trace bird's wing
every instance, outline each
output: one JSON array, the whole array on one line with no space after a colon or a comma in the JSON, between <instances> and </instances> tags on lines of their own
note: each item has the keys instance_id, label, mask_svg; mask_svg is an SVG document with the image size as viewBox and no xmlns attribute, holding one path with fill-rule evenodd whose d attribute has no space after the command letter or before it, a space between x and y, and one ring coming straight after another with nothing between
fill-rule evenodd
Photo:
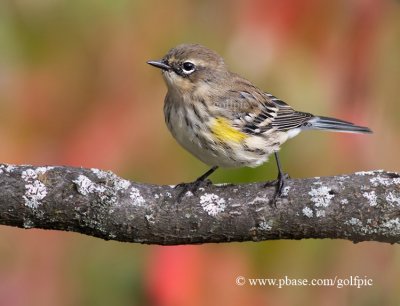
<instances>
[{"instance_id":1,"label":"bird's wing","mask_svg":"<svg viewBox=\"0 0 400 306\"><path fill-rule=\"evenodd\" d=\"M260 92L257 88L252 86L248 90L230 91L229 97L230 101L234 101L236 109L232 109L233 121L235 126L239 128L246 133L255 134L263 133L269 130L275 130L286 131L304 126L313 116L313 114L296 111L284 102L269 93Z\"/></svg>"},{"instance_id":2,"label":"bird's wing","mask_svg":"<svg viewBox=\"0 0 400 306\"><path fill-rule=\"evenodd\" d=\"M315 116L309 113L296 111L284 102L270 94L266 93L266 95L270 98L271 102L277 106L278 110L274 118L271 123L271 127L275 127L278 130L286 131L292 129L299 128L305 125L310 119Z\"/></svg>"}]
</instances>

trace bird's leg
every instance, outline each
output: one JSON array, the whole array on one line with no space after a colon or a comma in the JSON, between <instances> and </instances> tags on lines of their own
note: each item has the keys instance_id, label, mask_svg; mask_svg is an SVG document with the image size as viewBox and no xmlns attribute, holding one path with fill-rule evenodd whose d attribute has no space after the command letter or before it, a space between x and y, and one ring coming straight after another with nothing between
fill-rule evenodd
<instances>
[{"instance_id":1,"label":"bird's leg","mask_svg":"<svg viewBox=\"0 0 400 306\"><path fill-rule=\"evenodd\" d=\"M208 177L214 172L217 170L218 166L213 166L213 167L209 169L209 170L199 177L197 178L195 182L201 182L203 181Z\"/></svg>"},{"instance_id":2,"label":"bird's leg","mask_svg":"<svg viewBox=\"0 0 400 306\"><path fill-rule=\"evenodd\" d=\"M275 207L277 198L281 197L283 190L285 186L285 181L288 177L289 179L289 175L284 173L282 170L282 168L280 160L277 152L274 153L274 154L278 170L278 176L276 180L272 182L273 185L276 185L276 189L272 202L272 203ZM268 183L267 182L266 186L271 186L271 183Z\"/></svg>"},{"instance_id":3,"label":"bird's leg","mask_svg":"<svg viewBox=\"0 0 400 306\"><path fill-rule=\"evenodd\" d=\"M281 163L277 152L274 153L274 154L277 165L278 170L278 174L277 181L278 179L277 185L277 189L276 193L278 197L280 197L282 193L284 187L285 181L287 174L283 174L285 173L282 171Z\"/></svg>"},{"instance_id":4,"label":"bird's leg","mask_svg":"<svg viewBox=\"0 0 400 306\"><path fill-rule=\"evenodd\" d=\"M209 170L199 177L194 181L189 183L181 183L175 186L175 188L179 188L182 187L181 191L178 195L178 202L180 202L181 198L189 191L193 193L193 195L201 183L205 181L211 174L217 170L218 166L213 166L213 167L209 169Z\"/></svg>"}]
</instances>

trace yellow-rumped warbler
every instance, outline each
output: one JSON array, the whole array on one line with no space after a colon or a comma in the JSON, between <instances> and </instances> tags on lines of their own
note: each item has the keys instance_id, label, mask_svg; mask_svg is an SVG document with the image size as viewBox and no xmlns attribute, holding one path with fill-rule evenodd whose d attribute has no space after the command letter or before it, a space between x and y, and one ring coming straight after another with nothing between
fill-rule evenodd
<instances>
[{"instance_id":1,"label":"yellow-rumped warbler","mask_svg":"<svg viewBox=\"0 0 400 306\"><path fill-rule=\"evenodd\" d=\"M296 111L284 102L274 96L259 89L247 80L228 70L222 57L213 51L198 44L182 44L170 50L161 60L147 62L151 65L160 68L168 89L165 99L164 109L165 121L170 131L177 141L188 151L212 168L192 183L192 187L196 188L200 182L204 180L219 167L256 167L267 161L269 155L274 154L278 166L277 196L281 195L285 177L281 167L277 152L285 141L295 136L303 130L315 129L339 132L366 133L371 133L370 129L355 125L349 122L327 117L313 115L309 113Z\"/></svg>"}]
</instances>

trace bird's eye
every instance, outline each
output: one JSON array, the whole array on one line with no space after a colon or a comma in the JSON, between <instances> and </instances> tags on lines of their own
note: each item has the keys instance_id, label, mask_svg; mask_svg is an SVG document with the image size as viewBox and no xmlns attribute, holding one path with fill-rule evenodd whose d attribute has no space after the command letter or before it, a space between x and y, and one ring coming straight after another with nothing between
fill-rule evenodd
<instances>
[{"instance_id":1,"label":"bird's eye","mask_svg":"<svg viewBox=\"0 0 400 306\"><path fill-rule=\"evenodd\" d=\"M182 68L184 73L186 74L190 74L195 71L195 66L192 62L188 61L187 61L183 63Z\"/></svg>"}]
</instances>

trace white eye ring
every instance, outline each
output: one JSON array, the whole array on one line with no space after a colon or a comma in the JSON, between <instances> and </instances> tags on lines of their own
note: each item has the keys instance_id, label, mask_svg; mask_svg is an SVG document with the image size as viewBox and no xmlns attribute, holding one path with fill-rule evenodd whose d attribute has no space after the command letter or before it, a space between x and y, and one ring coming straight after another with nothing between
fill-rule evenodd
<instances>
[{"instance_id":1,"label":"white eye ring","mask_svg":"<svg viewBox=\"0 0 400 306\"><path fill-rule=\"evenodd\" d=\"M193 62L187 61L182 64L182 69L183 73L187 74L187 75L192 73L194 72L196 68L195 64L191 63Z\"/></svg>"}]
</instances>

